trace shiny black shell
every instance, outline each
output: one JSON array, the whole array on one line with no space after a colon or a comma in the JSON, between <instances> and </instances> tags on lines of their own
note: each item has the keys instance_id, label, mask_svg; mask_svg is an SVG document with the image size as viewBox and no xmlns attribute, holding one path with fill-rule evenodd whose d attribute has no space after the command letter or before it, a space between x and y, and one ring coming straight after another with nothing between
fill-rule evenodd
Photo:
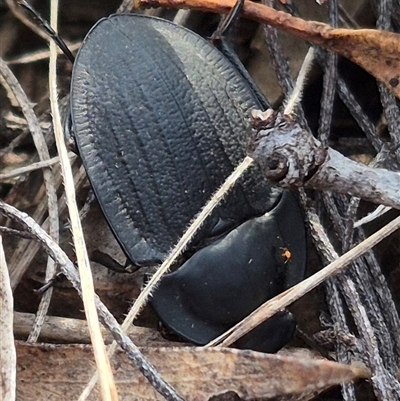
<instances>
[{"instance_id":1,"label":"shiny black shell","mask_svg":"<svg viewBox=\"0 0 400 401\"><path fill-rule=\"evenodd\" d=\"M250 110L261 107L249 84L232 64L208 42L191 31L161 19L131 14L124 15L118 14L99 21L86 36L76 58L72 76L70 108L73 128L78 148L93 188L109 224L128 257L137 264L144 265L160 262L178 240L189 224L215 191L245 156L246 132L250 126ZM230 193L204 225L191 245L196 245L204 239L226 232L252 217L258 216L271 209L280 197L280 191L270 186L257 167L252 167Z\"/></svg>"},{"instance_id":2,"label":"shiny black shell","mask_svg":"<svg viewBox=\"0 0 400 401\"><path fill-rule=\"evenodd\" d=\"M291 193L285 191L277 205L269 212L259 217L248 220L224 236L198 251L177 270L163 277L151 300L153 306L163 323L171 330L186 340L203 346L220 335L247 316L262 304L302 280L305 269L306 252L304 226L298 204ZM291 314L282 313L263 323L240 340L237 346L264 352L275 352L286 344L292 336L297 323ZM290 251L290 258L285 254Z\"/></svg>"}]
</instances>

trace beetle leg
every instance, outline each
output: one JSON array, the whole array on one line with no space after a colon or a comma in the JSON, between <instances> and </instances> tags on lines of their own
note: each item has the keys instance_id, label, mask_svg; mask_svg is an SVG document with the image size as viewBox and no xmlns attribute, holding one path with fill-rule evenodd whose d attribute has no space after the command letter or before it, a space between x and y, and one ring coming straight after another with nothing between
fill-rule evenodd
<instances>
[{"instance_id":1,"label":"beetle leg","mask_svg":"<svg viewBox=\"0 0 400 401\"><path fill-rule=\"evenodd\" d=\"M212 35L210 39L213 44L215 44L215 41L220 41L227 32L238 18L243 8L244 0L237 0L234 6L223 20L222 20L217 29Z\"/></svg>"},{"instance_id":2,"label":"beetle leg","mask_svg":"<svg viewBox=\"0 0 400 401\"><path fill-rule=\"evenodd\" d=\"M41 295L42 295L51 287L53 287L56 282L60 281L65 278L64 274L61 272L59 272L53 276L50 280L37 290L35 291L38 293Z\"/></svg>"},{"instance_id":3,"label":"beetle leg","mask_svg":"<svg viewBox=\"0 0 400 401\"><path fill-rule=\"evenodd\" d=\"M73 130L71 116L69 109L68 110L66 116L66 118L64 124L64 140L68 149L76 154L78 154L78 150L76 144L75 134Z\"/></svg>"},{"instance_id":4,"label":"beetle leg","mask_svg":"<svg viewBox=\"0 0 400 401\"><path fill-rule=\"evenodd\" d=\"M102 252L96 249L91 255L90 260L94 262L98 263L107 268L115 272L120 273L132 273L138 270L140 266L134 264L128 259L124 266L106 253Z\"/></svg>"},{"instance_id":5,"label":"beetle leg","mask_svg":"<svg viewBox=\"0 0 400 401\"><path fill-rule=\"evenodd\" d=\"M228 43L223 38L223 37L238 17L239 16L244 4L244 0L237 0L236 4L231 10L211 37L210 40L213 45L232 63L248 84L264 110L272 109L272 107L264 95L253 81L246 69L243 66L234 51L230 47Z\"/></svg>"},{"instance_id":6,"label":"beetle leg","mask_svg":"<svg viewBox=\"0 0 400 401\"><path fill-rule=\"evenodd\" d=\"M80 210L79 213L79 217L81 221L82 222L87 216L90 210L90 208L94 201L96 201L96 197L92 189L90 189L87 196L84 204ZM65 229L71 229L71 225L68 221L63 227Z\"/></svg>"},{"instance_id":7,"label":"beetle leg","mask_svg":"<svg viewBox=\"0 0 400 401\"><path fill-rule=\"evenodd\" d=\"M25 0L19 1L19 5L29 12L34 19L39 22L40 26L42 27L46 34L50 36L65 55L71 62L73 64L75 59L68 47L61 37L57 34L48 22Z\"/></svg>"}]
</instances>

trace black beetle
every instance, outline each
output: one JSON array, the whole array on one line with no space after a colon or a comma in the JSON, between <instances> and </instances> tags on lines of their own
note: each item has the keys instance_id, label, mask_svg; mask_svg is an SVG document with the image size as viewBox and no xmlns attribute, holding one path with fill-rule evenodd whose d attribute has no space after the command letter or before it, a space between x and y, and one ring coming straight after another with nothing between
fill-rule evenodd
<instances>
[{"instance_id":1,"label":"black beetle","mask_svg":"<svg viewBox=\"0 0 400 401\"><path fill-rule=\"evenodd\" d=\"M79 152L96 195L110 226L129 259L137 265L151 265L160 262L184 232L192 219L245 155L246 143L245 133L250 127L250 109L262 108L260 96L240 65L236 66L207 41L190 31L162 19L131 14L118 14L99 21L86 36L76 58L72 76L70 105L72 126ZM192 242L190 251L195 253L179 271L165 276L152 298L153 306L163 322L183 337L196 343L204 343L245 316L266 300L302 279L305 267L305 237L300 211L291 193L283 194L265 180L257 167L252 167L207 220ZM288 315L280 315L248 335L243 346L268 351L275 351L286 343L294 328L294 320ZM177 304L178 290L183 286L194 288L193 298L187 296ZM197 319L202 322L195 334L193 330L186 331L181 328ZM204 282L217 279L210 294L204 287ZM214 259L214 250L221 247L225 260ZM287 247L293 256L288 262L282 254ZM208 260L204 271L196 261ZM217 283L222 297L214 298ZM243 265L237 263L239 256L245 253ZM234 259L230 259L229 249L235 249ZM270 216L255 218L271 210ZM237 298L229 302L230 293ZM212 327L207 333L202 328Z\"/></svg>"}]
</instances>

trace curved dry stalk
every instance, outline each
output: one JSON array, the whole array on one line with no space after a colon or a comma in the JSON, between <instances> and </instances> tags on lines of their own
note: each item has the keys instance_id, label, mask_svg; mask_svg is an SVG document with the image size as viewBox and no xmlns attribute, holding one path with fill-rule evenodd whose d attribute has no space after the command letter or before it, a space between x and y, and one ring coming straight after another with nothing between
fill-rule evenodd
<instances>
[{"instance_id":1,"label":"curved dry stalk","mask_svg":"<svg viewBox=\"0 0 400 401\"><path fill-rule=\"evenodd\" d=\"M95 302L95 298L93 280L88 256L82 230L78 209L76 202L74 185L72 171L69 161L63 133L60 113L58 105L57 94L56 72L57 54L57 46L55 42L51 40L50 48L49 83L51 108L57 148L60 158L61 165L71 225L79 272L82 282L82 292L84 308L92 343L97 369L99 372L101 393L103 401L118 401L118 396L116 386L100 328ZM56 0L51 2L50 23L54 30L57 31L58 1Z\"/></svg>"},{"instance_id":2,"label":"curved dry stalk","mask_svg":"<svg viewBox=\"0 0 400 401\"><path fill-rule=\"evenodd\" d=\"M34 52L13 58L6 61L8 65L16 65L27 64L48 59L50 56L49 50L39 50ZM75 51L79 49L82 43L80 42L75 42L68 45L68 41L67 44L71 52ZM57 49L58 54L63 54L62 49Z\"/></svg>"}]
</instances>

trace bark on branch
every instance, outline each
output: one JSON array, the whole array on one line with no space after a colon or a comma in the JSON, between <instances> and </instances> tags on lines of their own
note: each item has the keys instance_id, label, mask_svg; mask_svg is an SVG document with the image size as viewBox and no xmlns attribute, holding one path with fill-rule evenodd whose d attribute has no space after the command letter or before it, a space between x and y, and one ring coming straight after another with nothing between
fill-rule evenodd
<instances>
[{"instance_id":1,"label":"bark on branch","mask_svg":"<svg viewBox=\"0 0 400 401\"><path fill-rule=\"evenodd\" d=\"M303 187L320 190L327 190L354 196L376 203L400 209L400 174L389 170L369 167L351 160L332 149L323 147L321 143L296 123L292 117L269 110L264 113L257 111L253 112L254 128L249 136L248 153L262 168L267 178L282 187L289 188Z\"/></svg>"}]
</instances>

